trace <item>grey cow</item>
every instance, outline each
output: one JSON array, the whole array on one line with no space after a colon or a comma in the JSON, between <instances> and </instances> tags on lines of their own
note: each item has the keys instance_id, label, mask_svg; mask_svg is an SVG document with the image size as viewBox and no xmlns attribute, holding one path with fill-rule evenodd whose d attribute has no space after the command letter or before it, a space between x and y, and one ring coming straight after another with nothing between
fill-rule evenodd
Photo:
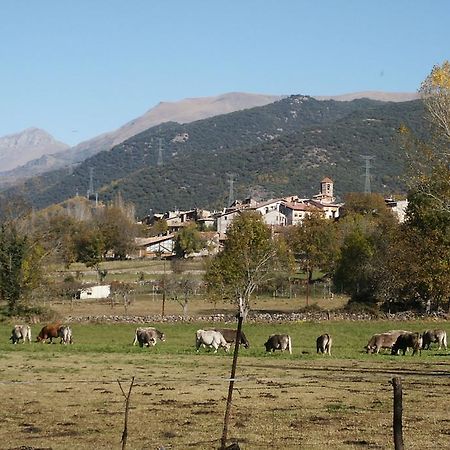
<instances>
[{"instance_id":1,"label":"grey cow","mask_svg":"<svg viewBox=\"0 0 450 450\"><path fill-rule=\"evenodd\" d=\"M135 336L134 338L133 345L139 342L139 346L142 347L146 346L147 347L156 345L158 339L164 342L165 340L165 334L153 327L138 327L135 332Z\"/></svg>"},{"instance_id":2,"label":"grey cow","mask_svg":"<svg viewBox=\"0 0 450 450\"><path fill-rule=\"evenodd\" d=\"M292 346L291 337L286 334L274 334L270 335L268 339L264 345L266 349L266 352L274 352L275 350L279 350L283 351L288 350L291 355L292 353Z\"/></svg>"},{"instance_id":3,"label":"grey cow","mask_svg":"<svg viewBox=\"0 0 450 450\"><path fill-rule=\"evenodd\" d=\"M433 330L426 330L423 334L423 342L422 349L430 349L431 343L438 343L438 347L439 351L443 346L447 351L447 334L445 330L439 329Z\"/></svg>"}]
</instances>

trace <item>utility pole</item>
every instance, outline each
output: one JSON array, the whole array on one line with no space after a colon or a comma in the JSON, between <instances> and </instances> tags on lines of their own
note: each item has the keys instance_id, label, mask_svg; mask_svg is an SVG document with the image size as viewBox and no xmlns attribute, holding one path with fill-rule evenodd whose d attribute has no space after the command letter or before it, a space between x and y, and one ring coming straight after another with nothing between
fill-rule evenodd
<instances>
[{"instance_id":1,"label":"utility pole","mask_svg":"<svg viewBox=\"0 0 450 450\"><path fill-rule=\"evenodd\" d=\"M230 207L234 200L234 174L230 173L229 175L228 173L229 192L228 201L228 207L229 205Z\"/></svg>"},{"instance_id":2,"label":"utility pole","mask_svg":"<svg viewBox=\"0 0 450 450\"><path fill-rule=\"evenodd\" d=\"M159 138L158 154L157 165L159 167L161 167L163 164L163 155L162 142L162 138Z\"/></svg>"},{"instance_id":3,"label":"utility pole","mask_svg":"<svg viewBox=\"0 0 450 450\"><path fill-rule=\"evenodd\" d=\"M374 156L369 156L361 155L361 156L365 162L365 172L364 176L365 178L364 193L366 194L370 194L371 192L371 174L370 176L371 161L376 157Z\"/></svg>"}]
</instances>

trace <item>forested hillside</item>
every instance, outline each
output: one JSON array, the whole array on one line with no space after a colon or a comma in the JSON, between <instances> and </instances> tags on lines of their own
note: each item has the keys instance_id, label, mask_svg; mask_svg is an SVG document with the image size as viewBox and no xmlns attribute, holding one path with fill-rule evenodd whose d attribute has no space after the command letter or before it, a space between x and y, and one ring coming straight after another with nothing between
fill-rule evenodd
<instances>
[{"instance_id":1,"label":"forested hillside","mask_svg":"<svg viewBox=\"0 0 450 450\"><path fill-rule=\"evenodd\" d=\"M317 193L319 180L326 175L334 178L337 192L360 191L364 187L362 155L374 156L372 186L374 191L389 193L402 191L403 187L400 178L403 158L396 140L396 130L403 122L419 131L422 127L422 104L418 101L399 103L383 103L364 99L350 102L319 101L303 96L292 96L273 104L220 116L183 125L168 123L152 128L107 151L100 153L84 162L73 171L61 170L28 180L18 189L6 191L5 195L21 193L36 209L65 200L77 194L85 195L88 189L90 168L93 169L95 189L101 200L108 200L119 190L126 200L134 202L139 214L172 208L189 208L195 206L207 208L221 207L225 204L228 193L227 174L235 174L235 196L242 197L254 194L264 198L290 194L309 195ZM163 165L157 165L161 147Z\"/></svg>"}]
</instances>

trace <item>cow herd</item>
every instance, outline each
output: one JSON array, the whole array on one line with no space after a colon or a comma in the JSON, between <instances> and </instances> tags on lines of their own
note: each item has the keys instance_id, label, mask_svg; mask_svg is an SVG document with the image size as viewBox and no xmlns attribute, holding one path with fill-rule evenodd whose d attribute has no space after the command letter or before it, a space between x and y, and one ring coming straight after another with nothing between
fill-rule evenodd
<instances>
[{"instance_id":1,"label":"cow herd","mask_svg":"<svg viewBox=\"0 0 450 450\"><path fill-rule=\"evenodd\" d=\"M412 356L424 349L430 349L431 343L437 343L439 350L443 347L447 350L447 333L441 329L433 330L426 330L422 333L412 332L401 330L391 330L386 332L375 334L370 338L365 348L367 353L378 353L384 348L390 350L392 355L398 355L401 351L404 356L408 349L412 349ZM227 353L236 339L237 330L229 328L215 328L206 330L200 329L195 332L195 347L198 353L202 347L214 349L214 354L222 347ZM54 339L59 338L61 344L73 344L72 330L69 326L56 323L43 326L35 341L52 343ZM135 331L133 346L138 343L140 347L154 347L158 341L165 341L165 334L153 327L138 327ZM264 344L266 352L287 351L292 355L292 340L289 334L271 334ZM31 342L31 329L29 325L15 325L12 330L10 339L13 344L21 342ZM316 350L318 354L331 355L331 349L333 341L331 335L326 333L319 336L316 340ZM239 344L248 349L250 344L243 331L238 334Z\"/></svg>"},{"instance_id":2,"label":"cow herd","mask_svg":"<svg viewBox=\"0 0 450 450\"><path fill-rule=\"evenodd\" d=\"M36 339L36 342L44 342L53 343L53 338L60 338L60 344L72 344L73 342L72 331L70 327L66 325L62 325L58 323L45 325L41 330ZM12 328L10 339L14 345L22 341L23 343L27 342L31 343L32 338L31 335L31 327L28 325L16 325Z\"/></svg>"},{"instance_id":3,"label":"cow herd","mask_svg":"<svg viewBox=\"0 0 450 450\"><path fill-rule=\"evenodd\" d=\"M365 346L367 353L378 353L382 349L390 349L392 355L398 355L400 350L404 356L407 350L411 347L413 356L423 349L430 349L431 343L438 343L438 347L439 351L443 346L447 351L447 335L445 331L441 329L436 329L434 330L425 330L422 334L415 332L411 332L403 330L392 330L382 333L373 335Z\"/></svg>"}]
</instances>

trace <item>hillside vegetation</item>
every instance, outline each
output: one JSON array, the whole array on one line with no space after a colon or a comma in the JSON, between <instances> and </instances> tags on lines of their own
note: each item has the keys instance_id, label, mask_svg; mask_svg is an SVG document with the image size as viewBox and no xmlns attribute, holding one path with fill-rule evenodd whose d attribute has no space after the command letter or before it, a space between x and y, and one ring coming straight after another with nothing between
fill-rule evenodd
<instances>
[{"instance_id":1,"label":"hillside vegetation","mask_svg":"<svg viewBox=\"0 0 450 450\"><path fill-rule=\"evenodd\" d=\"M396 140L396 131L401 124L406 124L416 130L421 130L423 110L421 102L385 103L365 99L348 102L319 101L303 96L292 96L272 104L186 124L166 123L143 132L108 151L102 152L82 163L76 169L55 171L29 180L19 187L5 191L5 195L22 194L35 208L42 208L79 194L84 196L88 189L90 168L94 169L94 189L99 192L101 200L110 200L119 190L126 200L135 203L138 214L144 214L150 210L199 207L208 208L223 207L228 194L227 173L234 173L236 178L235 191L238 197L253 195L265 198L291 194L310 195L317 192L320 179L326 175L335 178L337 192L361 191L364 184L362 155L374 155L372 187L375 192L392 193L404 190L400 177L403 169L403 158ZM163 165L157 165L160 148L163 156Z\"/></svg>"}]
</instances>

